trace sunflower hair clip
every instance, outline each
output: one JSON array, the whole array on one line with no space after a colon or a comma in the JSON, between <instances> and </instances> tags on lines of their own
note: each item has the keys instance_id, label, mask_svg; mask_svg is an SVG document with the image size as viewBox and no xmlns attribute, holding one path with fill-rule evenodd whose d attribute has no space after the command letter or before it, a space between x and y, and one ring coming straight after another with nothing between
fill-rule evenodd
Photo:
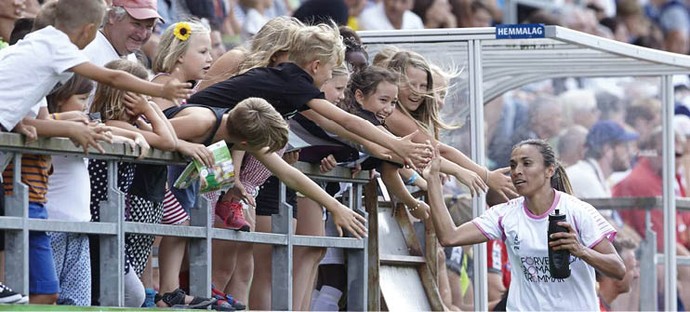
<instances>
[{"instance_id":1,"label":"sunflower hair clip","mask_svg":"<svg viewBox=\"0 0 690 312\"><path fill-rule=\"evenodd\" d=\"M185 41L188 40L191 35L192 32L190 24L186 22L178 22L175 27L173 33L175 37L181 41Z\"/></svg>"}]
</instances>

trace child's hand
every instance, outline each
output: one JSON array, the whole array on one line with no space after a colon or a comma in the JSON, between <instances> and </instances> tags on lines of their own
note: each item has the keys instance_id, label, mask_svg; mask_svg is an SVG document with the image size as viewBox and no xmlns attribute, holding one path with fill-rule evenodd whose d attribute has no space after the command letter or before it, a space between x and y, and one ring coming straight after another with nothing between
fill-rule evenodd
<instances>
[{"instance_id":1,"label":"child's hand","mask_svg":"<svg viewBox=\"0 0 690 312\"><path fill-rule=\"evenodd\" d=\"M396 147L396 152L404 161L404 165L414 169L417 167L425 168L431 156L431 152L432 148L428 142L426 144L416 143L411 140L416 135L419 130L416 131L402 138L398 139L399 143Z\"/></svg>"},{"instance_id":2,"label":"child's hand","mask_svg":"<svg viewBox=\"0 0 690 312\"><path fill-rule=\"evenodd\" d=\"M248 194L244 186L241 182L237 181L232 188L228 189L228 191L223 195L222 201L236 202L243 201L247 204L253 207L256 207L256 205L254 197Z\"/></svg>"},{"instance_id":3,"label":"child's hand","mask_svg":"<svg viewBox=\"0 0 690 312\"><path fill-rule=\"evenodd\" d=\"M207 149L203 144L192 143L182 140L178 140L177 151L184 155L188 156L199 162L207 167L211 167L215 164L215 160L212 152Z\"/></svg>"},{"instance_id":4,"label":"child's hand","mask_svg":"<svg viewBox=\"0 0 690 312\"><path fill-rule=\"evenodd\" d=\"M175 103L175 105L179 105L177 101L179 99L188 99L192 92L191 88L191 84L186 82L181 82L175 78L169 80L163 85L162 96L163 98L167 98Z\"/></svg>"},{"instance_id":5,"label":"child's hand","mask_svg":"<svg viewBox=\"0 0 690 312\"><path fill-rule=\"evenodd\" d=\"M32 142L36 140L37 140L37 132L35 127L31 125L25 125L21 120L12 130L12 132L18 133L23 135L26 136L26 142Z\"/></svg>"},{"instance_id":6,"label":"child's hand","mask_svg":"<svg viewBox=\"0 0 690 312\"><path fill-rule=\"evenodd\" d=\"M146 140L144 136L139 133L137 133L134 141L141 149L141 153L137 159L142 159L147 155L149 150L150 150L150 146Z\"/></svg>"},{"instance_id":7,"label":"child's hand","mask_svg":"<svg viewBox=\"0 0 690 312\"><path fill-rule=\"evenodd\" d=\"M136 143L132 139L122 136L116 135L112 135L112 136L111 140L112 144L125 144L129 146L130 146L131 149L133 152L136 147Z\"/></svg>"},{"instance_id":8,"label":"child's hand","mask_svg":"<svg viewBox=\"0 0 690 312\"><path fill-rule=\"evenodd\" d=\"M125 106L125 111L129 116L136 117L142 115L146 116L152 111L152 107L144 96L131 92L125 92L123 99L123 103Z\"/></svg>"},{"instance_id":9,"label":"child's hand","mask_svg":"<svg viewBox=\"0 0 690 312\"><path fill-rule=\"evenodd\" d=\"M111 140L106 133L111 131L110 127L106 126L103 124L94 124L84 125L76 122L70 124L72 131L70 131L69 137L76 146L81 146L83 149L85 154L88 154L89 147L93 147L103 154L105 151L98 141L110 142Z\"/></svg>"},{"instance_id":10,"label":"child's hand","mask_svg":"<svg viewBox=\"0 0 690 312\"><path fill-rule=\"evenodd\" d=\"M479 175L474 172L464 168L460 168L460 170L454 175L460 183L464 184L468 187L470 192L473 197L477 195L481 192L485 192L487 190L487 186Z\"/></svg>"},{"instance_id":11,"label":"child's hand","mask_svg":"<svg viewBox=\"0 0 690 312\"><path fill-rule=\"evenodd\" d=\"M297 151L293 151L284 153L282 158L289 164L291 165L295 163L299 160L299 150L295 150Z\"/></svg>"},{"instance_id":12,"label":"child's hand","mask_svg":"<svg viewBox=\"0 0 690 312\"><path fill-rule=\"evenodd\" d=\"M344 235L342 229L344 228L352 234L356 238L366 237L367 233L366 219L352 210L342 204L338 204L337 208L333 210L330 210L331 213L338 232L340 237Z\"/></svg>"},{"instance_id":13,"label":"child's hand","mask_svg":"<svg viewBox=\"0 0 690 312\"><path fill-rule=\"evenodd\" d=\"M505 202L511 199L519 196L516 191L509 176L505 175L510 172L510 167L505 167L494 170L488 173L488 178L486 183L488 187L494 190L500 195Z\"/></svg>"},{"instance_id":14,"label":"child's hand","mask_svg":"<svg viewBox=\"0 0 690 312\"><path fill-rule=\"evenodd\" d=\"M352 176L351 177L353 178L362 171L362 169L361 164L357 163L356 162L355 167L351 168L351 172Z\"/></svg>"},{"instance_id":15,"label":"child's hand","mask_svg":"<svg viewBox=\"0 0 690 312\"><path fill-rule=\"evenodd\" d=\"M437 145L436 148L432 150L432 157L430 161L423 171L422 175L424 179L428 181L431 179L436 179L440 180L439 176L441 165L441 159L439 149Z\"/></svg>"},{"instance_id":16,"label":"child's hand","mask_svg":"<svg viewBox=\"0 0 690 312\"><path fill-rule=\"evenodd\" d=\"M332 170L337 166L337 162L332 154L330 154L326 157L325 157L321 160L320 167L320 172L324 173Z\"/></svg>"}]
</instances>

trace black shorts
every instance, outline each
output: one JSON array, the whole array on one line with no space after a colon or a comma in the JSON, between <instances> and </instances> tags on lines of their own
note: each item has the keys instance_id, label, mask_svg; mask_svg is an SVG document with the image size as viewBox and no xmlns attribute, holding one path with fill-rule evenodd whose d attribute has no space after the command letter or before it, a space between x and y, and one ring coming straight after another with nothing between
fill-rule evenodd
<instances>
[{"instance_id":1,"label":"black shorts","mask_svg":"<svg viewBox=\"0 0 690 312\"><path fill-rule=\"evenodd\" d=\"M271 175L259 189L256 199L256 214L259 216L269 216L279 213L279 201L280 183L277 177ZM293 210L293 218L297 219L297 211L296 192L288 187L286 190L286 203L292 206Z\"/></svg>"}]
</instances>

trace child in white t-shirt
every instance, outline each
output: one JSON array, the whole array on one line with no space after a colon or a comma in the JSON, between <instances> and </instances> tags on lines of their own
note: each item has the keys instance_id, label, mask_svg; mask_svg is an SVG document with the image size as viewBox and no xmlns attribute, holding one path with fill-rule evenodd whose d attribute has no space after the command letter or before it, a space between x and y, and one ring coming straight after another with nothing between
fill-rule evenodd
<instances>
[{"instance_id":1,"label":"child in white t-shirt","mask_svg":"<svg viewBox=\"0 0 690 312\"><path fill-rule=\"evenodd\" d=\"M0 104L0 130L5 131L13 130L27 114L29 110L53 89L57 83L66 82L74 72L93 80L126 90L171 99L186 98L190 92L188 83L181 83L175 80L162 85L146 81L120 71L104 69L89 62L81 50L94 39L105 13L105 4L100 0L60 0L56 7L55 25L46 27L30 34L16 44L0 51Z\"/></svg>"},{"instance_id":2,"label":"child in white t-shirt","mask_svg":"<svg viewBox=\"0 0 690 312\"><path fill-rule=\"evenodd\" d=\"M88 159L79 156L55 155L52 159L53 171L48 182L48 187L46 207L49 220L77 221L90 222L89 202L90 196L90 181L87 166ZM60 287L57 303L81 306L89 306L91 302L91 271L88 235L80 233L48 232L53 252L53 258ZM52 117L65 120L70 119L68 115L86 118L83 112L89 93L93 88L91 81L79 75L74 75L69 81L48 96L48 107Z\"/></svg>"}]
</instances>

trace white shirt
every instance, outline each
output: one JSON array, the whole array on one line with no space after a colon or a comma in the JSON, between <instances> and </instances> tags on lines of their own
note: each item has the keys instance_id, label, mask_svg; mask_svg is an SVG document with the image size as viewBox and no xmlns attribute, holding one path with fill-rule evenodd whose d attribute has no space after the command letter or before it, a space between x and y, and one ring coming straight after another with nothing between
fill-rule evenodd
<instances>
[{"instance_id":1,"label":"white shirt","mask_svg":"<svg viewBox=\"0 0 690 312\"><path fill-rule=\"evenodd\" d=\"M103 35L102 31L98 31L94 40L88 45L84 48L84 52L91 62L97 65L102 67L109 62L115 60L120 59L119 55L115 49L105 36Z\"/></svg>"},{"instance_id":2,"label":"white shirt","mask_svg":"<svg viewBox=\"0 0 690 312\"><path fill-rule=\"evenodd\" d=\"M103 67L109 62L123 58L134 62L138 62L134 52L124 56L119 55L109 40L103 35L102 30L97 32L95 39L88 45L84 49L84 53L93 64ZM94 87L91 92L87 102L89 106L85 108L87 112L90 108L96 88Z\"/></svg>"},{"instance_id":3,"label":"white shirt","mask_svg":"<svg viewBox=\"0 0 690 312\"><path fill-rule=\"evenodd\" d=\"M571 276L565 279L556 279L551 277L548 268L548 215L558 208L561 214L565 214L567 220L579 234L579 238L582 244L591 248L604 239L613 240L616 233L614 228L590 205L570 195L556 191L553 206L541 216L535 216L526 208L523 196L489 209L481 216L472 221L488 239L501 239L505 241L511 267L512 276L507 304L507 311L555 311L568 310L591 311L598 310L598 301L595 288L596 282L594 268L582 260L571 256Z\"/></svg>"},{"instance_id":4,"label":"white shirt","mask_svg":"<svg viewBox=\"0 0 690 312\"><path fill-rule=\"evenodd\" d=\"M46 207L48 214L48 219L54 220L73 221L82 221L87 222L91 220L90 207L90 180L87 163L89 160L81 157L70 156L52 155L53 172L48 181L48 191L46 195L47 200Z\"/></svg>"},{"instance_id":5,"label":"white shirt","mask_svg":"<svg viewBox=\"0 0 690 312\"><path fill-rule=\"evenodd\" d=\"M575 164L566 168L566 172L570 181L575 196L579 198L611 198L611 191L606 179L601 168L596 160L591 158L587 159L581 160Z\"/></svg>"},{"instance_id":6,"label":"white shirt","mask_svg":"<svg viewBox=\"0 0 690 312\"><path fill-rule=\"evenodd\" d=\"M246 13L245 19L242 25L241 34L241 39L244 41L250 40L269 20L269 18L263 15L258 11L256 9L250 8Z\"/></svg>"},{"instance_id":7,"label":"white shirt","mask_svg":"<svg viewBox=\"0 0 690 312\"><path fill-rule=\"evenodd\" d=\"M67 35L51 26L42 29L29 34L14 45L0 51L0 122L6 129L10 130L14 128L18 122L58 84L66 82L73 74L68 70L77 65L88 62L88 59L78 47L72 43Z\"/></svg>"},{"instance_id":8,"label":"white shirt","mask_svg":"<svg viewBox=\"0 0 690 312\"><path fill-rule=\"evenodd\" d=\"M390 22L385 13L383 2L380 2L374 6L364 10L360 15L358 19L361 30L395 30L394 26ZM402 23L400 29L424 29L424 25L420 17L408 10L406 10L403 15Z\"/></svg>"}]
</instances>

